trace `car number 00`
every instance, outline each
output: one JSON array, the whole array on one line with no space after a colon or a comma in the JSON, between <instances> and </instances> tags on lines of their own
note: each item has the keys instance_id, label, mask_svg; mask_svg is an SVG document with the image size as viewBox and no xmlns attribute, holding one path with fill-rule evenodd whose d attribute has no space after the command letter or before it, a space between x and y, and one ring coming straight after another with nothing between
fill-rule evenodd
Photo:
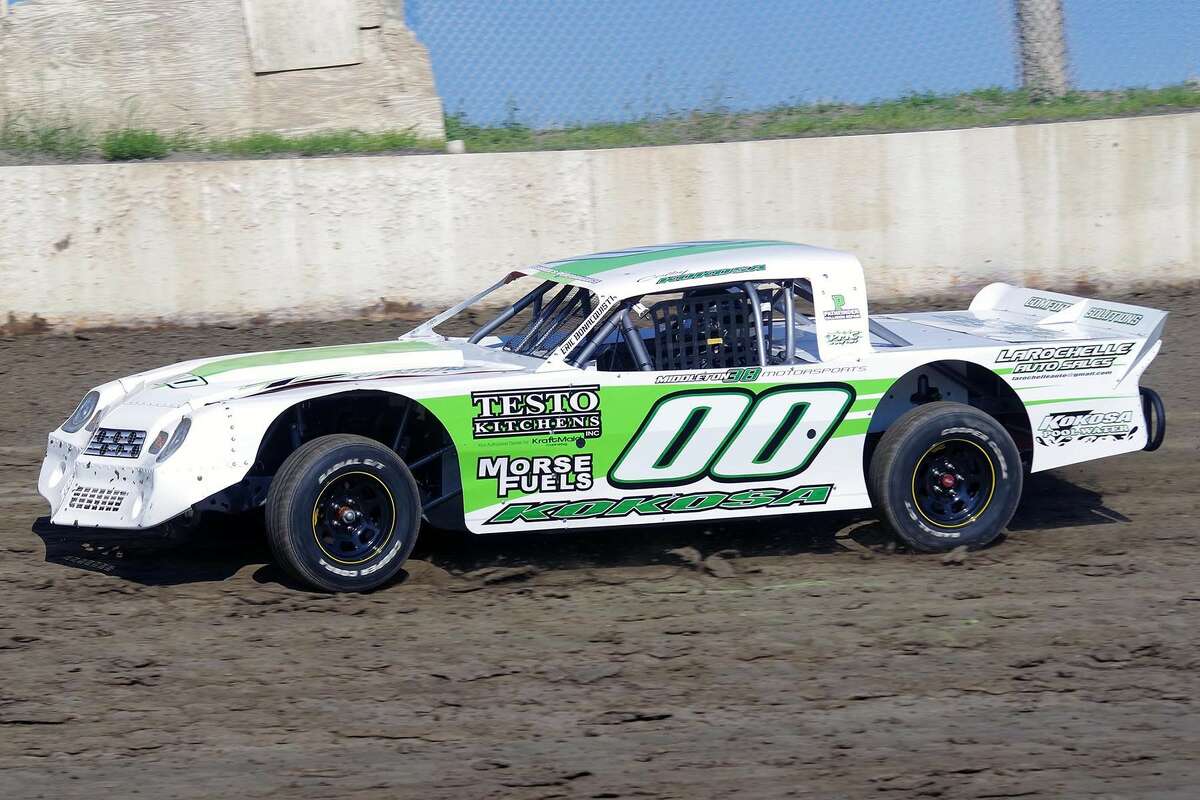
<instances>
[{"instance_id":1,"label":"car number 00","mask_svg":"<svg viewBox=\"0 0 1200 800\"><path fill-rule=\"evenodd\" d=\"M686 484L706 476L718 481L727 482L789 477L806 469L845 416L855 396L851 388L842 386L786 387L767 391L757 396L743 389L684 391L659 399L610 472L610 484L627 487Z\"/></svg>"}]
</instances>

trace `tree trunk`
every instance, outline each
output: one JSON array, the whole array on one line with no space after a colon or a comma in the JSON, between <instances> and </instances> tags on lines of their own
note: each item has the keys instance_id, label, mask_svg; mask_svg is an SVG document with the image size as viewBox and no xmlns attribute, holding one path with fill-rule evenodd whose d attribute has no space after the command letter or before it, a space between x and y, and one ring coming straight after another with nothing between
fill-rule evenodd
<instances>
[{"instance_id":1,"label":"tree trunk","mask_svg":"<svg viewBox=\"0 0 1200 800\"><path fill-rule=\"evenodd\" d=\"M1064 95L1070 88L1067 67L1067 54L1064 27L1064 18L1061 0L1014 0L1020 61L1020 74L1022 86L1036 98L1057 97Z\"/></svg>"}]
</instances>

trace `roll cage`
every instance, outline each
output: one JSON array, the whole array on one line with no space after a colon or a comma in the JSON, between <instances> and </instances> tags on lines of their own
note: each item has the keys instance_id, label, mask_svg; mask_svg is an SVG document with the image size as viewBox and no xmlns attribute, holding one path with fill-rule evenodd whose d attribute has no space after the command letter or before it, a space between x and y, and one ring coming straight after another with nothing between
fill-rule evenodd
<instances>
[{"instance_id":1,"label":"roll cage","mask_svg":"<svg viewBox=\"0 0 1200 800\"><path fill-rule=\"evenodd\" d=\"M647 308L640 303L646 295L627 298L565 358L565 362L580 369L588 364L601 348L613 347L623 343L633 364L639 371L696 369L796 363L796 296L812 304L811 286L806 280L793 279L764 284L752 281L697 287L684 291L678 299L659 300ZM653 358L641 331L632 318L635 311L651 323L655 353ZM772 361L772 348L776 321L781 324L783 336L778 360Z\"/></svg>"},{"instance_id":2,"label":"roll cage","mask_svg":"<svg viewBox=\"0 0 1200 800\"><path fill-rule=\"evenodd\" d=\"M474 331L466 341L478 345L496 335L500 344L486 344L514 355L544 360L554 358L581 369L594 360L610 364L604 370L669 371L810 363L820 360L813 319L797 310L798 299L811 307L815 304L811 282L804 277L693 286L674 293L669 287L620 299L578 284L546 279ZM414 330L419 336L522 275L511 273L501 281ZM868 319L869 335L883 345L906 346L910 344L874 319ZM798 331L812 338L811 352L797 345ZM663 295L673 296L644 305L643 300ZM510 323L517 325L515 332L500 333ZM525 311L528 318L517 319Z\"/></svg>"}]
</instances>

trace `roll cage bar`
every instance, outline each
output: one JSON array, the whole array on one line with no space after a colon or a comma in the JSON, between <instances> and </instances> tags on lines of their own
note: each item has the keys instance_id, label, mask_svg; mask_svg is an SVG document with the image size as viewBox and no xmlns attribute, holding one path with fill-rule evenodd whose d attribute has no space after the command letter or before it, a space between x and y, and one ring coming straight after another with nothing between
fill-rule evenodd
<instances>
[{"instance_id":1,"label":"roll cage bar","mask_svg":"<svg viewBox=\"0 0 1200 800\"><path fill-rule=\"evenodd\" d=\"M581 367L587 363L595 352L617 328L621 329L624 341L634 362L640 371L653 371L653 363L642 339L632 321L630 310L642 297L627 298L605 322L598 326L584 344L565 360L573 366ZM778 282L784 298L785 364L795 364L795 308L794 293L798 291L805 300L812 301L812 292L803 281L787 280ZM768 366L768 354L764 335L760 293L754 283L747 281L741 283L729 284L725 288L741 287L750 300L759 366Z\"/></svg>"}]
</instances>

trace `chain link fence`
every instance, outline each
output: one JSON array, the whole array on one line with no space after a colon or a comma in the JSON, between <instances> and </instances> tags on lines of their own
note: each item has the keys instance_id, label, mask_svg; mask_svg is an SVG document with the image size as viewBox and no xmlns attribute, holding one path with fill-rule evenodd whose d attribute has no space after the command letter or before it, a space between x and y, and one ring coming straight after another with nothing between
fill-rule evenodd
<instances>
[{"instance_id":1,"label":"chain link fence","mask_svg":"<svg viewBox=\"0 0 1200 800\"><path fill-rule=\"evenodd\" d=\"M906 0L900 3L887 0L562 0L406 0L405 18L430 51L437 86L450 120L470 126L550 131L590 125L679 119L703 115L771 115L791 110L877 104L901 98L933 98L975 93L986 102L1026 87L1028 99L1059 96L1071 89L1100 91L1139 86L1180 85L1200 74L1200 3L1193 0Z\"/></svg>"}]
</instances>

